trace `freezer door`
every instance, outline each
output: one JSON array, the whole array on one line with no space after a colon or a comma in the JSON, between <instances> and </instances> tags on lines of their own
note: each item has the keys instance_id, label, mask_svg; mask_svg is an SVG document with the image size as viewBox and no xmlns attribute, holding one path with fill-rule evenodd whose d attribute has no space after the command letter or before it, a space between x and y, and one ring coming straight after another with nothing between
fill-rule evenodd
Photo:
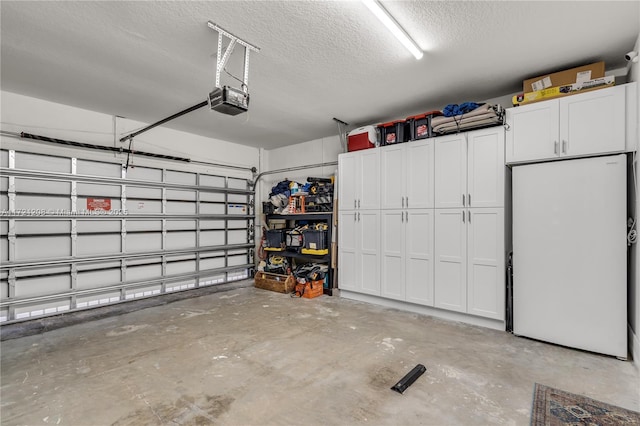
<instances>
[{"instance_id":1,"label":"freezer door","mask_svg":"<svg viewBox=\"0 0 640 426\"><path fill-rule=\"evenodd\" d=\"M627 308L626 285L626 155L618 155L520 166L513 167L513 291L514 333L520 335L567 346L627 358L626 312Z\"/></svg>"}]
</instances>

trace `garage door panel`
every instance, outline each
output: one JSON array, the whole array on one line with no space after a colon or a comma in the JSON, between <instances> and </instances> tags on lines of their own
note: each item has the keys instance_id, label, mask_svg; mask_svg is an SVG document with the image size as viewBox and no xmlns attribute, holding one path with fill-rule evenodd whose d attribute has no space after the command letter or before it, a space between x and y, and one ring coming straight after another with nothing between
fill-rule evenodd
<instances>
[{"instance_id":1,"label":"garage door panel","mask_svg":"<svg viewBox=\"0 0 640 426\"><path fill-rule=\"evenodd\" d=\"M37 179L15 178L15 188L18 195L22 192L57 194L70 196L71 190L71 182L51 181Z\"/></svg>"},{"instance_id":2,"label":"garage door panel","mask_svg":"<svg viewBox=\"0 0 640 426\"><path fill-rule=\"evenodd\" d=\"M126 241L126 253L132 253L150 251L158 251L162 249L162 237L161 233L146 233L142 234L128 234Z\"/></svg>"},{"instance_id":3,"label":"garage door panel","mask_svg":"<svg viewBox=\"0 0 640 426\"><path fill-rule=\"evenodd\" d=\"M78 233L96 232L107 232L120 233L121 229L121 221L116 219L112 220L77 220L76 224L76 228Z\"/></svg>"},{"instance_id":4,"label":"garage door panel","mask_svg":"<svg viewBox=\"0 0 640 426\"><path fill-rule=\"evenodd\" d=\"M71 159L69 158L49 156L37 154L33 154L21 152L16 152L15 165L17 169L54 172L69 173L71 172Z\"/></svg>"},{"instance_id":5,"label":"garage door panel","mask_svg":"<svg viewBox=\"0 0 640 426\"><path fill-rule=\"evenodd\" d=\"M183 262L175 262L167 263L167 275L187 274L191 274L196 272L196 261L185 261Z\"/></svg>"},{"instance_id":6,"label":"garage door panel","mask_svg":"<svg viewBox=\"0 0 640 426\"><path fill-rule=\"evenodd\" d=\"M202 201L209 202L213 202L224 203L225 201L225 194L223 193L201 191L200 196L200 200Z\"/></svg>"},{"instance_id":7,"label":"garage door panel","mask_svg":"<svg viewBox=\"0 0 640 426\"><path fill-rule=\"evenodd\" d=\"M224 248L227 244L244 244L249 243L247 229L253 222L244 218L232 219L248 212L247 195L227 193L227 188L247 190L247 180L174 169L177 163L167 162L167 168L137 166L123 173L121 164L83 159L16 152L16 171L8 168L9 152L0 150L0 163L9 175L0 178L0 208L7 211L9 206L8 190L9 180L15 180L16 197L12 210L27 211L30 217L0 220L0 296L8 305L0 310L0 321L22 320L159 294L163 292L188 290L200 285L213 285L246 277L250 251L244 249L230 252ZM85 212L89 209L88 198L109 198L111 212ZM9 243L9 222L17 239ZM20 176L20 169L33 171L28 177ZM15 287L9 287L9 276L15 276ZM199 270L224 270L201 275ZM78 150L79 158L86 151ZM206 246L210 251L200 251Z\"/></svg>"},{"instance_id":8,"label":"garage door panel","mask_svg":"<svg viewBox=\"0 0 640 426\"><path fill-rule=\"evenodd\" d=\"M120 301L120 292L113 292L108 292L83 296L80 296L77 298L76 305L78 308L82 308L95 306L108 304Z\"/></svg>"},{"instance_id":9,"label":"garage door panel","mask_svg":"<svg viewBox=\"0 0 640 426\"><path fill-rule=\"evenodd\" d=\"M195 247L196 245L196 232L169 232L166 236L166 249L171 250L181 249Z\"/></svg>"},{"instance_id":10,"label":"garage door panel","mask_svg":"<svg viewBox=\"0 0 640 426\"><path fill-rule=\"evenodd\" d=\"M70 234L71 230L71 220L49 220L51 221L43 220L15 220L15 230L16 234L21 235L48 234Z\"/></svg>"},{"instance_id":11,"label":"garage door panel","mask_svg":"<svg viewBox=\"0 0 640 426\"><path fill-rule=\"evenodd\" d=\"M15 260L18 261L35 260L52 259L71 256L71 238L64 236L49 236L45 237L22 237L16 239Z\"/></svg>"},{"instance_id":12,"label":"garage door panel","mask_svg":"<svg viewBox=\"0 0 640 426\"><path fill-rule=\"evenodd\" d=\"M120 282L121 274L121 269L113 269L99 270L78 272L76 288L80 289L89 289L98 288Z\"/></svg>"},{"instance_id":13,"label":"garage door panel","mask_svg":"<svg viewBox=\"0 0 640 426\"><path fill-rule=\"evenodd\" d=\"M38 212L46 211L67 212L71 212L71 202L70 198L62 197L42 196L18 195L16 197L16 210L37 211L33 214L41 214Z\"/></svg>"},{"instance_id":14,"label":"garage door panel","mask_svg":"<svg viewBox=\"0 0 640 426\"><path fill-rule=\"evenodd\" d=\"M167 170L166 173L165 182L170 183L189 185L196 185L197 181L196 174L192 173L175 171Z\"/></svg>"},{"instance_id":15,"label":"garage door panel","mask_svg":"<svg viewBox=\"0 0 640 426\"><path fill-rule=\"evenodd\" d=\"M221 230L222 231L200 231L200 245L203 247L221 245L225 245L225 232Z\"/></svg>"},{"instance_id":16,"label":"garage door panel","mask_svg":"<svg viewBox=\"0 0 640 426\"><path fill-rule=\"evenodd\" d=\"M126 226L127 232L144 231L153 231L162 232L162 220L126 220Z\"/></svg>"},{"instance_id":17,"label":"garage door panel","mask_svg":"<svg viewBox=\"0 0 640 426\"><path fill-rule=\"evenodd\" d=\"M228 244L242 244L246 242L247 238L247 231L245 230L229 230L228 233Z\"/></svg>"},{"instance_id":18,"label":"garage door panel","mask_svg":"<svg viewBox=\"0 0 640 426\"><path fill-rule=\"evenodd\" d=\"M192 191L178 190L167 189L166 196L167 200L177 200L192 201L196 201L197 195L196 191Z\"/></svg>"},{"instance_id":19,"label":"garage door panel","mask_svg":"<svg viewBox=\"0 0 640 426\"><path fill-rule=\"evenodd\" d=\"M77 194L85 198L89 197L110 198L115 198L119 199L121 195L121 186L114 185L92 184L79 182L81 183L77 183Z\"/></svg>"},{"instance_id":20,"label":"garage door panel","mask_svg":"<svg viewBox=\"0 0 640 426\"><path fill-rule=\"evenodd\" d=\"M102 177L121 178L122 172L122 166L118 164L91 161L78 159L76 164L76 171L78 175L98 176Z\"/></svg>"},{"instance_id":21,"label":"garage door panel","mask_svg":"<svg viewBox=\"0 0 640 426\"><path fill-rule=\"evenodd\" d=\"M168 201L166 207L166 214L190 214L192 215L196 213L196 203L192 202Z\"/></svg>"},{"instance_id":22,"label":"garage door panel","mask_svg":"<svg viewBox=\"0 0 640 426\"><path fill-rule=\"evenodd\" d=\"M136 166L136 167L128 169L126 173L126 179L135 180L139 180L155 182L161 182L163 173L161 169L144 167Z\"/></svg>"},{"instance_id":23,"label":"garage door panel","mask_svg":"<svg viewBox=\"0 0 640 426\"><path fill-rule=\"evenodd\" d=\"M204 187L209 187L224 188L225 186L226 178L223 176L200 174L200 185Z\"/></svg>"},{"instance_id":24,"label":"garage door panel","mask_svg":"<svg viewBox=\"0 0 640 426\"><path fill-rule=\"evenodd\" d=\"M162 278L162 269L161 265L157 264L158 265L151 265L128 267L126 273L127 281L145 281Z\"/></svg>"},{"instance_id":25,"label":"garage door panel","mask_svg":"<svg viewBox=\"0 0 640 426\"><path fill-rule=\"evenodd\" d=\"M162 189L158 188L141 187L133 186L126 186L126 197L130 199L137 200L137 199L144 200L162 200Z\"/></svg>"},{"instance_id":26,"label":"garage door panel","mask_svg":"<svg viewBox=\"0 0 640 426\"><path fill-rule=\"evenodd\" d=\"M126 209L129 215L144 214L158 214L162 213L162 205L161 201L145 200L141 200L131 199L127 198Z\"/></svg>"},{"instance_id":27,"label":"garage door panel","mask_svg":"<svg viewBox=\"0 0 640 426\"><path fill-rule=\"evenodd\" d=\"M65 292L71 290L71 279L70 275L54 275L52 276L36 277L20 279L16 281L16 297L29 297L49 295Z\"/></svg>"},{"instance_id":28,"label":"garage door panel","mask_svg":"<svg viewBox=\"0 0 640 426\"><path fill-rule=\"evenodd\" d=\"M223 204L201 203L200 206L200 214L209 214L222 215L226 214L226 206Z\"/></svg>"},{"instance_id":29,"label":"garage door panel","mask_svg":"<svg viewBox=\"0 0 640 426\"><path fill-rule=\"evenodd\" d=\"M121 252L121 234L115 234L111 235L107 234L108 235L79 235L77 238L77 255L82 257L103 255L116 254Z\"/></svg>"},{"instance_id":30,"label":"garage door panel","mask_svg":"<svg viewBox=\"0 0 640 426\"><path fill-rule=\"evenodd\" d=\"M197 224L195 220L167 220L166 225L167 230L196 230Z\"/></svg>"}]
</instances>

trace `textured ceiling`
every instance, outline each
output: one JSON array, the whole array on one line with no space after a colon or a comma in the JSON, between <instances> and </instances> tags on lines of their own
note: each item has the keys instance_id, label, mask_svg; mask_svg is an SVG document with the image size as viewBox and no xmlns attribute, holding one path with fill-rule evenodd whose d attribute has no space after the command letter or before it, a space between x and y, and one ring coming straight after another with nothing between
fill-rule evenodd
<instances>
[{"instance_id":1,"label":"textured ceiling","mask_svg":"<svg viewBox=\"0 0 640 426\"><path fill-rule=\"evenodd\" d=\"M333 116L355 126L414 114L469 100L478 101L519 91L523 79L555 70L599 60L606 60L607 70L625 66L623 54L632 49L640 30L640 3L636 1L570 2L510 1L387 1L381 2L426 53L418 62L379 23L363 4L357 1L86 1L25 2L1 0L1 89L12 92L151 123L205 100L213 87L217 34L206 26L209 19L263 50L251 53L249 84L251 99L249 113L231 117L203 108L168 123L164 126L211 137L268 149L337 134ZM241 49L237 50L228 67L234 74L242 75ZM239 83L223 74L222 83L238 87Z\"/></svg>"}]
</instances>

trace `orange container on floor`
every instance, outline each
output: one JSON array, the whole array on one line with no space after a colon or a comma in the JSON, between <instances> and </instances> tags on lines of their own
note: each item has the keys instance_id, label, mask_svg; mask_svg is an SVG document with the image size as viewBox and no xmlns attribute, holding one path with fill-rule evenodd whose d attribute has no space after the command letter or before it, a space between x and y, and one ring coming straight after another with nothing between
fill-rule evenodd
<instances>
[{"instance_id":1,"label":"orange container on floor","mask_svg":"<svg viewBox=\"0 0 640 426\"><path fill-rule=\"evenodd\" d=\"M299 297L308 298L313 298L323 295L323 290L324 280L317 281L312 281L304 283L297 282L295 288L295 295Z\"/></svg>"}]
</instances>

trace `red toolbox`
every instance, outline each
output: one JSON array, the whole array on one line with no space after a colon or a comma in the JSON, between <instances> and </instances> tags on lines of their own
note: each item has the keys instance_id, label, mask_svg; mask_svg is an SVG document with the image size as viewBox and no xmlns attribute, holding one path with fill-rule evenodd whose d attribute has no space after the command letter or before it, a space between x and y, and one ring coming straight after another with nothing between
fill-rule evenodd
<instances>
[{"instance_id":1,"label":"red toolbox","mask_svg":"<svg viewBox=\"0 0 640 426\"><path fill-rule=\"evenodd\" d=\"M348 133L348 152L372 148L374 148L377 144L377 137L376 128L373 126L365 126L353 130Z\"/></svg>"}]
</instances>

